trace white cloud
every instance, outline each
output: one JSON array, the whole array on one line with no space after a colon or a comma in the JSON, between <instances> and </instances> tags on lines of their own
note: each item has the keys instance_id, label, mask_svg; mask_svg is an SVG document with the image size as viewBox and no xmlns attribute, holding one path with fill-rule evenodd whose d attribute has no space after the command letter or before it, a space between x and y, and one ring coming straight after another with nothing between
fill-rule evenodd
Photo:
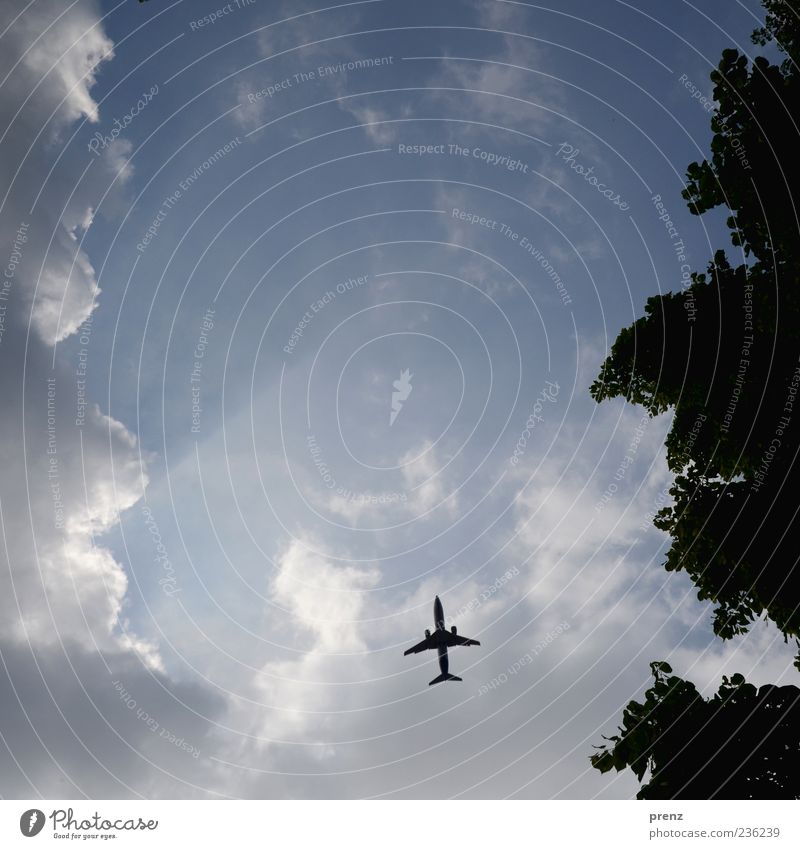
<instances>
[{"instance_id":1,"label":"white cloud","mask_svg":"<svg viewBox=\"0 0 800 849\"><path fill-rule=\"evenodd\" d=\"M564 110L565 98L559 84L549 77L550 62L547 49L536 43L525 26L517 27L511 22L525 13L502 4L477 4L479 21L488 30L496 29L502 32L520 32L516 35L493 34L489 36L498 47L492 48L491 56L443 58L438 72L433 75L430 84L431 88L464 89L464 93L453 91L432 92L431 96L436 102L447 106L446 114L506 127L541 139ZM467 131L464 126L458 126L459 135ZM494 140L498 140L497 130L492 130ZM483 128L477 127L471 132L484 132Z\"/></svg>"},{"instance_id":2,"label":"white cloud","mask_svg":"<svg viewBox=\"0 0 800 849\"><path fill-rule=\"evenodd\" d=\"M86 177L79 179L92 156L74 141L64 148L76 122L83 119L96 124L100 118L98 107L91 94L99 65L113 57L113 45L99 24L93 3L74 4L66 8L57 0L46 0L32 4L14 0L4 4L0 24L4 27L20 14L10 31L4 36L0 73L10 74L0 93L0 107L8 119L0 169L3 185L11 187L0 217L5 232L15 232L22 222L29 224L28 239L15 281L27 302L34 304L30 320L42 340L50 344L73 334L94 307L98 291L95 270L78 240L92 219L92 205L115 177L121 186L133 170L120 159L130 148L113 144L92 164ZM51 174L51 167L58 156L62 160Z\"/></svg>"},{"instance_id":3,"label":"white cloud","mask_svg":"<svg viewBox=\"0 0 800 849\"><path fill-rule=\"evenodd\" d=\"M367 105L353 98L349 98L340 101L340 107L354 117L356 121L363 125L363 129L371 141L378 145L386 145L391 143L395 136L394 125L382 123L393 117L387 110Z\"/></svg>"},{"instance_id":4,"label":"white cloud","mask_svg":"<svg viewBox=\"0 0 800 849\"><path fill-rule=\"evenodd\" d=\"M12 31L13 38L5 38L5 65L9 67L19 60L19 65L3 88L5 96L31 97L31 103L39 114L52 119L52 131L55 135L83 116L95 123L98 119L98 108L90 92L95 82L98 64L113 58L113 44L99 24L96 9L92 3L73 4L66 9L59 0L40 0L33 7L24 0L9 0L4 4L3 27L16 18Z\"/></svg>"},{"instance_id":5,"label":"white cloud","mask_svg":"<svg viewBox=\"0 0 800 849\"><path fill-rule=\"evenodd\" d=\"M87 648L113 649L122 645L136 649L150 666L161 666L154 646L127 633L124 611L128 580L123 568L97 539L117 523L120 511L130 508L141 496L146 477L140 466L136 440L122 424L101 414L94 404L88 410L82 430L73 427L74 379L64 370L59 370L54 382L53 429L47 430L46 383L32 380L30 388L35 394L28 404L25 429L27 446L25 454L6 442L0 449L5 470L0 486L5 536L4 558L10 571L10 590L2 595L0 637L48 647L69 639ZM21 434L21 407L4 406L1 419L6 434ZM3 380L5 397L11 397L10 380Z\"/></svg>"},{"instance_id":6,"label":"white cloud","mask_svg":"<svg viewBox=\"0 0 800 849\"><path fill-rule=\"evenodd\" d=\"M448 489L448 475L443 466L439 452L428 439L404 452L398 461L402 485L400 492L382 493L384 499L367 497L376 493L356 493L354 497L334 492L329 494L314 487L309 490L315 500L333 513L355 523L365 516L393 514L420 517L441 506L450 517L457 515L459 502L458 493Z\"/></svg>"},{"instance_id":7,"label":"white cloud","mask_svg":"<svg viewBox=\"0 0 800 849\"><path fill-rule=\"evenodd\" d=\"M146 479L135 438L122 423L102 414L97 406L89 404L82 428L75 427L77 405L75 363L53 358L48 344L75 331L91 311L97 289L94 270L86 253L78 245L78 238L91 223L93 211L88 199L109 174L108 167L130 148L112 145L112 156L96 167L100 183L81 185L73 195L68 176L56 170L48 183L41 183L60 154L67 170L75 163L75 152L57 147L78 119L98 120L97 107L90 94L97 63L112 56L112 44L99 24L91 3L68 6L48 0L37 4L4 3L0 26L6 26L19 12L19 17L3 41L3 71L18 63L0 92L3 114L18 116L8 125L1 168L9 186L17 168L21 166L2 214L2 225L13 234L25 222L25 234L10 290L14 308L6 314L1 350L7 365L0 376L4 401L0 415L6 438L0 446L4 470L0 485L4 538L2 556L9 585L1 596L0 639L49 650L65 640L88 650L132 650L151 668L161 667L155 646L129 632L125 616L127 579L124 568L97 539L115 525L120 513L140 499ZM38 335L27 336L25 323L29 316ZM31 202L41 187L42 195L32 213Z\"/></svg>"},{"instance_id":8,"label":"white cloud","mask_svg":"<svg viewBox=\"0 0 800 849\"><path fill-rule=\"evenodd\" d=\"M443 467L431 440L426 440L421 444L414 447L404 454L401 460L403 478L410 495L409 502L410 508L417 514L429 511L441 505L453 516L458 510L458 494L449 490L444 479Z\"/></svg>"},{"instance_id":9,"label":"white cloud","mask_svg":"<svg viewBox=\"0 0 800 849\"><path fill-rule=\"evenodd\" d=\"M352 695L346 687L338 686L343 665L333 655L366 653L365 625L357 621L364 616L368 591L377 584L380 572L370 567L343 565L326 555L316 540L296 539L289 544L278 559L269 597L269 606L281 626L270 628L273 639L282 645L303 646L302 650L289 652L288 658L267 661L244 686L250 702L232 700L228 722L259 738L262 742L294 740L309 745L314 758L330 750L325 744L328 724L325 711L335 712L349 701ZM250 738L234 755L247 758L246 747L252 747ZM344 659L352 671L352 659ZM252 701L260 706L254 711Z\"/></svg>"}]
</instances>

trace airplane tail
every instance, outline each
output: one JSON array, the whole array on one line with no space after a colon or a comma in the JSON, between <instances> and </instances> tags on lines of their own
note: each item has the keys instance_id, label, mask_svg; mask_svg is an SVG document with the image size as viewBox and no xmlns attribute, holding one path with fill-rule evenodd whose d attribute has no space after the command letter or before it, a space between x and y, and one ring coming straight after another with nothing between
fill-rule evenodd
<instances>
[{"instance_id":1,"label":"airplane tail","mask_svg":"<svg viewBox=\"0 0 800 849\"><path fill-rule=\"evenodd\" d=\"M435 684L445 681L463 681L460 677L447 673L448 674L442 674L430 682L429 681L429 686Z\"/></svg>"}]
</instances>

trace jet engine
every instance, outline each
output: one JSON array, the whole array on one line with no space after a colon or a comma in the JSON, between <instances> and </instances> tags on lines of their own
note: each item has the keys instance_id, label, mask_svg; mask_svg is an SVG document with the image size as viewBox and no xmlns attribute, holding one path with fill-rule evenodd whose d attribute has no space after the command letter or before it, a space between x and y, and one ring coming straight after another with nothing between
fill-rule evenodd
<instances>
[{"instance_id":1,"label":"jet engine","mask_svg":"<svg viewBox=\"0 0 800 849\"><path fill-rule=\"evenodd\" d=\"M457 629L455 625L451 627L451 633L454 635L458 634L457 633Z\"/></svg>"},{"instance_id":2,"label":"jet engine","mask_svg":"<svg viewBox=\"0 0 800 849\"><path fill-rule=\"evenodd\" d=\"M431 634L430 630L426 628L425 632L425 636L426 638L430 638Z\"/></svg>"}]
</instances>

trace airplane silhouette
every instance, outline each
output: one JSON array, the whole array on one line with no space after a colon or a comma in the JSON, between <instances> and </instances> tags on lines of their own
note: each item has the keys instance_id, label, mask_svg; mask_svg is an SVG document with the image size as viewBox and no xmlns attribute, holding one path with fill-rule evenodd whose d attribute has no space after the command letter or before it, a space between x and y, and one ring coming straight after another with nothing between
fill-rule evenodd
<instances>
[{"instance_id":1,"label":"airplane silhouette","mask_svg":"<svg viewBox=\"0 0 800 849\"><path fill-rule=\"evenodd\" d=\"M426 628L425 633L425 639L421 642L404 652L404 656L414 653L418 653L430 649L438 648L438 656L441 673L438 677L429 682L428 686L445 681L462 681L461 678L449 673L448 647L461 645L465 646L480 645L479 641L461 636L458 636L456 626L452 626L449 632L445 627L443 608L440 599L436 595L434 605L434 616L435 630L433 634Z\"/></svg>"}]
</instances>

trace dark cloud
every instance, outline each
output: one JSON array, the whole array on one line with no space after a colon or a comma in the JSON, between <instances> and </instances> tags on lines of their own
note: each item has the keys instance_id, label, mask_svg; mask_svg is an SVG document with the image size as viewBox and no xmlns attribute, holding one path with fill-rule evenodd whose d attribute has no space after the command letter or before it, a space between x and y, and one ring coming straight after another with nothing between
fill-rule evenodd
<instances>
[{"instance_id":1,"label":"dark cloud","mask_svg":"<svg viewBox=\"0 0 800 849\"><path fill-rule=\"evenodd\" d=\"M209 733L224 707L224 699L207 689L193 684L177 683L143 665L131 652L90 652L73 641L43 649L5 641L0 646L0 731L6 750L0 775L0 791L5 798L59 798L192 797L215 792L214 765L209 760Z\"/></svg>"}]
</instances>

